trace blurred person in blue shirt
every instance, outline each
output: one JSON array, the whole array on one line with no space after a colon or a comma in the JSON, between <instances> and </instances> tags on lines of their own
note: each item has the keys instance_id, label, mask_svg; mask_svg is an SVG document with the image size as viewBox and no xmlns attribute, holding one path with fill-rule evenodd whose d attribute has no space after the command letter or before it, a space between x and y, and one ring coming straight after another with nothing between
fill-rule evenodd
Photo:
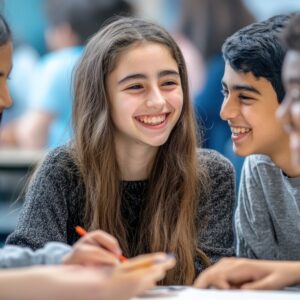
<instances>
[{"instance_id":1,"label":"blurred person in blue shirt","mask_svg":"<svg viewBox=\"0 0 300 300\"><path fill-rule=\"evenodd\" d=\"M29 89L27 110L13 126L8 130L9 134L2 134L2 142L23 148L53 148L65 143L70 139L72 134L71 123L72 101L72 74L77 62L82 54L87 39L98 30L106 19L115 15L130 15L132 12L131 6L125 1L121 0L47 0L45 4L46 14L48 17L48 26L45 33L46 42L48 47L51 52L45 55L38 64L32 76L31 84L27 87Z\"/></svg>"}]
</instances>

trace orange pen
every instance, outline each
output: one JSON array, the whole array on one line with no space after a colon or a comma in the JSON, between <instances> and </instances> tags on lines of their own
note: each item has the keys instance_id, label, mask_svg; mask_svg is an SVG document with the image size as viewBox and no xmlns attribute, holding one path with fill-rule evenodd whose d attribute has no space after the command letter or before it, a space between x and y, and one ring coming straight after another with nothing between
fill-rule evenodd
<instances>
[{"instance_id":1,"label":"orange pen","mask_svg":"<svg viewBox=\"0 0 300 300\"><path fill-rule=\"evenodd\" d=\"M83 228L80 226L76 226L75 229L78 234L82 237L86 235L87 233L87 231ZM121 255L119 255L118 258L120 262L124 262L128 259L125 256Z\"/></svg>"}]
</instances>

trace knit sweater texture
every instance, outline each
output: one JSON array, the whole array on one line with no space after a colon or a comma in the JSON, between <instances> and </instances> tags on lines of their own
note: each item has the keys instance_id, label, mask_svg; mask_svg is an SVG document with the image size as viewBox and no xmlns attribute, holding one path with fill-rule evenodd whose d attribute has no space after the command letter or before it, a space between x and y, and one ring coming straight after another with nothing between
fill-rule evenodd
<instances>
[{"instance_id":1,"label":"knit sweater texture","mask_svg":"<svg viewBox=\"0 0 300 300\"><path fill-rule=\"evenodd\" d=\"M68 148L64 146L56 149L49 153L36 174L28 191L25 196L25 200L16 229L8 238L6 243L9 244L29 247L34 250L43 247L48 241L55 241L73 245L79 238L74 229L77 224L83 226L83 217L85 198L85 189L77 168L69 153ZM200 149L198 153L199 164L206 169L209 184L208 189L210 193L200 199L198 212L199 224L198 244L213 263L222 257L234 255L233 238L233 213L235 202L234 171L230 162L215 151ZM139 213L147 191L148 181L144 181L133 181L123 182L122 212L124 219L130 220L127 224L132 241L137 227ZM198 274L204 268L198 258L194 263ZM205 220L205 224L201 224L201 220Z\"/></svg>"}]
</instances>

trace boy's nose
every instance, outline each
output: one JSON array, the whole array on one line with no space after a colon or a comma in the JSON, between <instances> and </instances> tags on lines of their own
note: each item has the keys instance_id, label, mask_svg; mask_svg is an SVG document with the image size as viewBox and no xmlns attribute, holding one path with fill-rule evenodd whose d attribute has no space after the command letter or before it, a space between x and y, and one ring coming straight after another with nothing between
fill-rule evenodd
<instances>
[{"instance_id":1,"label":"boy's nose","mask_svg":"<svg viewBox=\"0 0 300 300\"><path fill-rule=\"evenodd\" d=\"M235 100L230 97L226 98L228 99L224 99L221 109L220 113L220 117L224 120L229 120L235 118L239 113L239 105Z\"/></svg>"}]
</instances>

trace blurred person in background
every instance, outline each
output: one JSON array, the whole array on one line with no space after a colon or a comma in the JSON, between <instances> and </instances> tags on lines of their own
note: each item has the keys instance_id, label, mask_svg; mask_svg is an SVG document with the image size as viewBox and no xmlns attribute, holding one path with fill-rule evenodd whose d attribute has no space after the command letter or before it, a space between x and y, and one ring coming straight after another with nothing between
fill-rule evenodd
<instances>
[{"instance_id":1,"label":"blurred person in background","mask_svg":"<svg viewBox=\"0 0 300 300\"><path fill-rule=\"evenodd\" d=\"M48 25L45 36L48 48L51 52L45 55L38 64L29 86L27 110L19 119L4 128L1 135L1 140L2 144L23 148L37 149L46 148L52 148L65 143L69 140L72 135L71 122L72 100L72 74L78 60L82 53L85 44L89 37L99 29L105 20L115 15L131 15L132 11L131 7L126 1L120 0L47 0L45 3L45 8L48 19Z\"/></svg>"},{"instance_id":2,"label":"blurred person in background","mask_svg":"<svg viewBox=\"0 0 300 300\"><path fill-rule=\"evenodd\" d=\"M11 0L7 1L3 0L1 3L1 11L11 25L13 36L13 43L14 47L13 56L13 61L14 67L10 75L9 86L10 92L14 102L12 106L7 110L2 120L2 126L20 117L24 112L26 108L27 99L29 92L28 87L35 67L40 58L46 51L44 37L44 32L46 25L45 17L42 9L45 0L29 0L25 1L19 0Z\"/></svg>"},{"instance_id":3,"label":"blurred person in background","mask_svg":"<svg viewBox=\"0 0 300 300\"><path fill-rule=\"evenodd\" d=\"M202 89L195 99L195 111L200 128L205 128L203 133L204 146L218 151L230 159L235 167L238 181L243 160L242 158L238 157L233 153L231 145L231 133L226 123L220 119L219 114L223 100L223 96L221 92L221 82L224 71L224 63L221 52L221 47L226 38L239 29L255 21L255 19L245 6L242 0L184 0L182 16L182 30L195 44L204 58L206 65L205 81Z\"/></svg>"}]
</instances>

